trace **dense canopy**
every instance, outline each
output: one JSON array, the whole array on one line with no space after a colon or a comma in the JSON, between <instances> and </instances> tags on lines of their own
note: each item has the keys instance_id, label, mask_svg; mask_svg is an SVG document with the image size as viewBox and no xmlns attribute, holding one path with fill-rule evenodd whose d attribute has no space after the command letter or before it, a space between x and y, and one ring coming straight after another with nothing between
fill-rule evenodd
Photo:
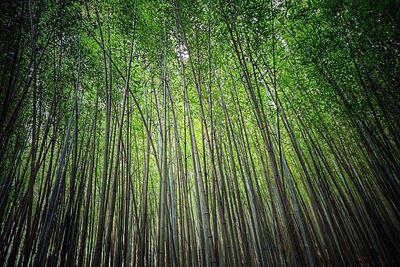
<instances>
[{"instance_id":1,"label":"dense canopy","mask_svg":"<svg viewBox=\"0 0 400 267\"><path fill-rule=\"evenodd\" d=\"M394 0L111 0L4 0L0 5L0 266L400 266L400 2Z\"/></svg>"}]
</instances>

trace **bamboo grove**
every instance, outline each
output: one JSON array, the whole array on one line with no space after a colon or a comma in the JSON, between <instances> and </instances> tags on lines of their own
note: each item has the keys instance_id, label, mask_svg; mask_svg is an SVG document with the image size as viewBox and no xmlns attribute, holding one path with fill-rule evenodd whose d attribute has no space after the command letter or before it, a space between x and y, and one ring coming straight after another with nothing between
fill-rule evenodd
<instances>
[{"instance_id":1,"label":"bamboo grove","mask_svg":"<svg viewBox=\"0 0 400 267\"><path fill-rule=\"evenodd\" d=\"M79 1L23 0L1 0L0 63L0 266L400 266L400 260L400 41L400 3L394 0L333 1L297 0L161 0L83 0Z\"/></svg>"}]
</instances>

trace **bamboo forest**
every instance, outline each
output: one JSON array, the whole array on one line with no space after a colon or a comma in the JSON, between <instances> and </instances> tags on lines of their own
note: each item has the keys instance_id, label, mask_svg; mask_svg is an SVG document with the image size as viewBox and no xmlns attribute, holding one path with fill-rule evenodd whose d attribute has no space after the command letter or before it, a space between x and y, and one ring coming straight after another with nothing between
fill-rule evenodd
<instances>
[{"instance_id":1,"label":"bamboo forest","mask_svg":"<svg viewBox=\"0 0 400 267\"><path fill-rule=\"evenodd\" d=\"M0 8L0 266L140 266L400 266L400 0L2 0Z\"/></svg>"}]
</instances>

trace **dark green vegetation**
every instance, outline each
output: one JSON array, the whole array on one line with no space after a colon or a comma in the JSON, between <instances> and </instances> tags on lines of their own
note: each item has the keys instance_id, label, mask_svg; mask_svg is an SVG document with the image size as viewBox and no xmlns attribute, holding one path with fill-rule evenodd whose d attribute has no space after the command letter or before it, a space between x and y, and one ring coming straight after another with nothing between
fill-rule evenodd
<instances>
[{"instance_id":1,"label":"dark green vegetation","mask_svg":"<svg viewBox=\"0 0 400 267\"><path fill-rule=\"evenodd\" d=\"M0 266L400 266L400 26L399 2L382 0L350 1L273 0L269 1L98 0L66 1L38 0L9 0L0 2L0 58Z\"/></svg>"}]
</instances>

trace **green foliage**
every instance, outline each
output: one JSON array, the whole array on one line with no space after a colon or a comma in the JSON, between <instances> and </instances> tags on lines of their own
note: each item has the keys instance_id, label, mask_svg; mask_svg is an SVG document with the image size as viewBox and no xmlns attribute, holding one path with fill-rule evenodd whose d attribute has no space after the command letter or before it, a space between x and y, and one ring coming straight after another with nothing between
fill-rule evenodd
<instances>
[{"instance_id":1,"label":"green foliage","mask_svg":"<svg viewBox=\"0 0 400 267\"><path fill-rule=\"evenodd\" d=\"M59 1L10 1L0 3L0 113L0 265L67 266L121 265L226 266L322 266L339 265L386 266L398 264L400 198L400 112L399 108L400 62L399 1L310 1L306 0L238 1L157 1L153 0Z\"/></svg>"}]
</instances>

